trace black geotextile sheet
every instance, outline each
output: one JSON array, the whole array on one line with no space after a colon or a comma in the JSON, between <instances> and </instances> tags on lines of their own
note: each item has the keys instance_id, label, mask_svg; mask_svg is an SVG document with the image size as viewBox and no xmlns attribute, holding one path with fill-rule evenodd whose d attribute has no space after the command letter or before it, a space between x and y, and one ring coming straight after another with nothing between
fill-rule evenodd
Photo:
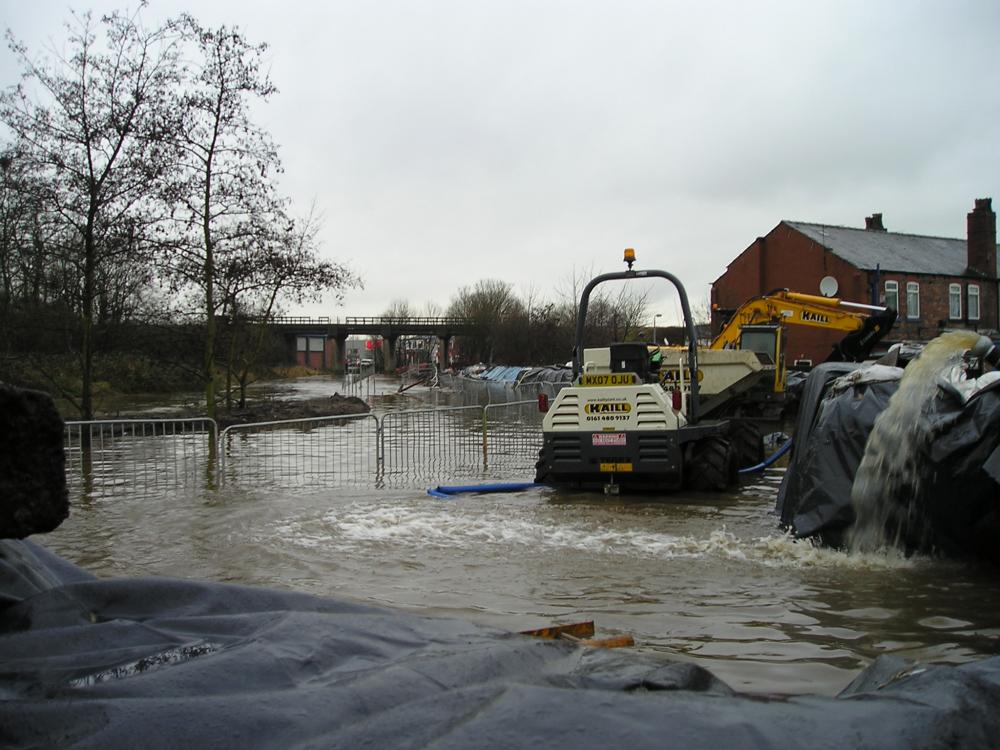
<instances>
[{"instance_id":1,"label":"black geotextile sheet","mask_svg":"<svg viewBox=\"0 0 1000 750\"><path fill-rule=\"evenodd\" d=\"M965 401L955 389L941 385L922 413L931 440L916 463L923 470L914 499L923 520L910 531L916 546L947 555L985 559L1000 565L1000 382L993 382ZM779 491L776 509L783 523L801 537L817 536L826 543L839 546L854 518L850 492L872 427L899 386L899 380L865 380L836 392L830 387L837 378L862 366L838 363L816 367L807 381L796 427L793 454ZM905 497L894 499L898 502L910 502L910 489Z\"/></svg>"},{"instance_id":2,"label":"black geotextile sheet","mask_svg":"<svg viewBox=\"0 0 1000 750\"><path fill-rule=\"evenodd\" d=\"M738 695L700 668L627 651L592 649L561 641L544 641L455 620L423 617L351 602L241 586L168 579L95 579L29 541L2 541L0 553L0 747L159 748L664 748L910 748L933 747L995 748L1000 729L1000 657L959 666L914 666L892 658L880 658L838 697Z\"/></svg>"},{"instance_id":3,"label":"black geotextile sheet","mask_svg":"<svg viewBox=\"0 0 1000 750\"><path fill-rule=\"evenodd\" d=\"M791 458L778 493L776 509L782 523L802 537L825 533L833 544L839 542L839 536L854 519L850 498L854 475L863 455L864 447L875 418L885 407L897 384L863 391L860 401L852 391L841 400L828 396L829 387L837 378L861 367L852 363L824 363L811 370L802 392L796 424Z\"/></svg>"}]
</instances>

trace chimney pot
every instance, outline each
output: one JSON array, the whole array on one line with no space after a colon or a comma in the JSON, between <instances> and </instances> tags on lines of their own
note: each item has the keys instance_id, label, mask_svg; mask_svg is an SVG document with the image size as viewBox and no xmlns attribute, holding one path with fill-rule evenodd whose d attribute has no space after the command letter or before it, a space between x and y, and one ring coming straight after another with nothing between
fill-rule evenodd
<instances>
[{"instance_id":1,"label":"chimney pot","mask_svg":"<svg viewBox=\"0 0 1000 750\"><path fill-rule=\"evenodd\" d=\"M885 232L886 230L882 221L882 213L874 213L870 216L865 218L865 228L869 231L878 231Z\"/></svg>"}]
</instances>

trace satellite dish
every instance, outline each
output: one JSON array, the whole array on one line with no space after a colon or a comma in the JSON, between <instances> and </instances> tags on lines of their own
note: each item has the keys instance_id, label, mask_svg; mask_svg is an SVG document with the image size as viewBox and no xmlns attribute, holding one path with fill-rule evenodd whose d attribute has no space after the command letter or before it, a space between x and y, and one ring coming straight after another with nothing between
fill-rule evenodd
<instances>
[{"instance_id":1,"label":"satellite dish","mask_svg":"<svg viewBox=\"0 0 1000 750\"><path fill-rule=\"evenodd\" d=\"M820 282L819 287L821 294L826 297L834 297L837 293L839 286L837 280L831 276L824 276Z\"/></svg>"}]
</instances>

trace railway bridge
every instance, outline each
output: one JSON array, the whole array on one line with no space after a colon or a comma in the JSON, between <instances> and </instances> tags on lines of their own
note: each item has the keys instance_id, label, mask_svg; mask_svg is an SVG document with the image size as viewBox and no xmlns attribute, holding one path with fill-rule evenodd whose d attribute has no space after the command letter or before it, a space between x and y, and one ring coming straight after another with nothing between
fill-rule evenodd
<instances>
[{"instance_id":1,"label":"railway bridge","mask_svg":"<svg viewBox=\"0 0 1000 750\"><path fill-rule=\"evenodd\" d=\"M406 336L435 336L440 344L438 348L438 363L442 368L448 365L447 354L451 340L456 336L471 333L473 326L471 319L455 317L346 317L342 318L281 316L270 319L269 324L280 332L293 347L298 362L312 367L342 371L346 366L347 339L353 335L379 336L385 343L383 350L385 371L392 372L396 367L396 347L400 338Z\"/></svg>"}]
</instances>

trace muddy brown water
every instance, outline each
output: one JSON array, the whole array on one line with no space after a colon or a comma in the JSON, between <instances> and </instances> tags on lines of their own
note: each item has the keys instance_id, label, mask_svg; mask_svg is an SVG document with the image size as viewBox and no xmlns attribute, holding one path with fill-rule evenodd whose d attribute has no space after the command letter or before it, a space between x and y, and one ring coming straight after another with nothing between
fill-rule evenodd
<instances>
[{"instance_id":1,"label":"muddy brown water","mask_svg":"<svg viewBox=\"0 0 1000 750\"><path fill-rule=\"evenodd\" d=\"M372 487L271 489L226 487L152 492L138 497L74 498L71 517L56 531L37 540L98 576L174 576L268 586L352 599L438 616L461 617L512 631L593 618L601 635L627 633L636 637L636 650L703 665L736 689L762 693L836 693L880 653L927 662L959 663L996 654L1000 643L1000 588L995 571L955 562L880 553L849 554L791 540L779 531L773 509L783 469L777 466L726 494L687 494L638 499L535 488L517 493L460 495L446 501L429 496L424 486L384 489ZM311 396L324 387L314 382L303 388Z\"/></svg>"}]
</instances>

